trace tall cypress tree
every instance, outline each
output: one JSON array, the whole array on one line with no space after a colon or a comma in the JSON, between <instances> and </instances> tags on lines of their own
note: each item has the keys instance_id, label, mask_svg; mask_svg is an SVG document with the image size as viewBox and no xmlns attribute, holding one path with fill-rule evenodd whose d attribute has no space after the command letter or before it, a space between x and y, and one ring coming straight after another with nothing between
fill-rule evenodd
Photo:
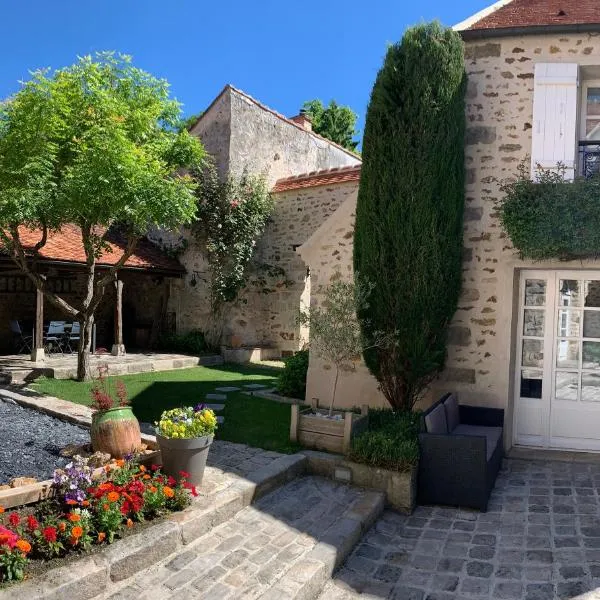
<instances>
[{"instance_id":1,"label":"tall cypress tree","mask_svg":"<svg viewBox=\"0 0 600 600\"><path fill-rule=\"evenodd\" d=\"M464 69L462 40L457 33L435 22L408 29L401 42L390 47L374 84L368 108L363 144L363 161L356 216L354 248L354 266L357 276L375 283L368 308L359 315L366 341L376 332L390 333L395 341L387 347L364 350L365 362L380 384L381 390L394 409L412 409L420 395L445 364L447 327L456 309L461 286L462 230L464 202L464 98L466 79Z\"/></svg>"}]
</instances>

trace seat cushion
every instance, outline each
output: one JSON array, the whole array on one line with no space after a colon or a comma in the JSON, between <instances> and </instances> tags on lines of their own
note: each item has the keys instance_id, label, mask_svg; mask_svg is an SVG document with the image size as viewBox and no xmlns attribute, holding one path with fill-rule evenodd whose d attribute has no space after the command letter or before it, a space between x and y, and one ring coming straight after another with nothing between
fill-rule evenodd
<instances>
[{"instance_id":1,"label":"seat cushion","mask_svg":"<svg viewBox=\"0 0 600 600\"><path fill-rule=\"evenodd\" d=\"M445 410L442 404L441 403L425 416L425 422L427 433L438 434L447 434L448 430Z\"/></svg>"},{"instance_id":2,"label":"seat cushion","mask_svg":"<svg viewBox=\"0 0 600 600\"><path fill-rule=\"evenodd\" d=\"M498 443L502 436L503 428L499 427L491 427L459 424L452 432L453 435L465 435L482 437L486 437L486 457L488 461L490 459Z\"/></svg>"},{"instance_id":3,"label":"seat cushion","mask_svg":"<svg viewBox=\"0 0 600 600\"><path fill-rule=\"evenodd\" d=\"M450 394L443 403L445 410L448 429L449 432L453 432L456 427L460 425L459 407L457 397L455 394Z\"/></svg>"}]
</instances>

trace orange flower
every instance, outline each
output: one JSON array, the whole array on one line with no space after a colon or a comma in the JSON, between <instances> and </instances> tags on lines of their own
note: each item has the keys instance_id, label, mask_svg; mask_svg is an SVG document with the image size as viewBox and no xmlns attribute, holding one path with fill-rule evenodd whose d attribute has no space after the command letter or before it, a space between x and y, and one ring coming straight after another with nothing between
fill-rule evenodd
<instances>
[{"instance_id":1,"label":"orange flower","mask_svg":"<svg viewBox=\"0 0 600 600\"><path fill-rule=\"evenodd\" d=\"M83 534L83 530L81 526L76 526L72 528L71 532L71 536L76 539L79 539Z\"/></svg>"},{"instance_id":2,"label":"orange flower","mask_svg":"<svg viewBox=\"0 0 600 600\"><path fill-rule=\"evenodd\" d=\"M72 546L76 546L78 543L78 538L72 536L69 538L69 542Z\"/></svg>"},{"instance_id":3,"label":"orange flower","mask_svg":"<svg viewBox=\"0 0 600 600\"><path fill-rule=\"evenodd\" d=\"M24 554L30 553L31 549L31 545L27 541L23 539L19 539L16 543L16 547Z\"/></svg>"},{"instance_id":4,"label":"orange flower","mask_svg":"<svg viewBox=\"0 0 600 600\"><path fill-rule=\"evenodd\" d=\"M144 472L146 471L146 467L143 465L139 465L139 470L140 472Z\"/></svg>"},{"instance_id":5,"label":"orange flower","mask_svg":"<svg viewBox=\"0 0 600 600\"><path fill-rule=\"evenodd\" d=\"M68 520L74 523L78 522L81 520L81 516L79 514L75 513L70 513L68 516Z\"/></svg>"},{"instance_id":6,"label":"orange flower","mask_svg":"<svg viewBox=\"0 0 600 600\"><path fill-rule=\"evenodd\" d=\"M120 496L118 492L116 492L112 491L114 492L109 492L107 496L107 500L110 502L115 502L119 500Z\"/></svg>"},{"instance_id":7,"label":"orange flower","mask_svg":"<svg viewBox=\"0 0 600 600\"><path fill-rule=\"evenodd\" d=\"M157 492L157 488L155 486L151 486L150 485L149 490L151 493L155 493Z\"/></svg>"},{"instance_id":8,"label":"orange flower","mask_svg":"<svg viewBox=\"0 0 600 600\"><path fill-rule=\"evenodd\" d=\"M106 538L106 534L103 532L99 532L98 535L97 540L100 544Z\"/></svg>"},{"instance_id":9,"label":"orange flower","mask_svg":"<svg viewBox=\"0 0 600 600\"><path fill-rule=\"evenodd\" d=\"M109 504L105 503L104 503L102 507L105 511L109 509Z\"/></svg>"},{"instance_id":10,"label":"orange flower","mask_svg":"<svg viewBox=\"0 0 600 600\"><path fill-rule=\"evenodd\" d=\"M84 507L88 507L90 506L90 502L88 500L84 500L82 503L83 508Z\"/></svg>"},{"instance_id":11,"label":"orange flower","mask_svg":"<svg viewBox=\"0 0 600 600\"><path fill-rule=\"evenodd\" d=\"M133 526L134 524L132 520L131 519L127 519L127 520L126 524L128 528L134 527Z\"/></svg>"},{"instance_id":12,"label":"orange flower","mask_svg":"<svg viewBox=\"0 0 600 600\"><path fill-rule=\"evenodd\" d=\"M66 504L72 506L77 505L78 503L76 500L70 499L66 501Z\"/></svg>"},{"instance_id":13,"label":"orange flower","mask_svg":"<svg viewBox=\"0 0 600 600\"><path fill-rule=\"evenodd\" d=\"M170 487L166 486L163 489L163 494L168 498L173 498L175 494L174 490Z\"/></svg>"},{"instance_id":14,"label":"orange flower","mask_svg":"<svg viewBox=\"0 0 600 600\"><path fill-rule=\"evenodd\" d=\"M0 507L0 514L4 513L5 511L5 510L1 505Z\"/></svg>"},{"instance_id":15,"label":"orange flower","mask_svg":"<svg viewBox=\"0 0 600 600\"><path fill-rule=\"evenodd\" d=\"M145 473L142 478L145 480L151 479L151 476L147 473Z\"/></svg>"},{"instance_id":16,"label":"orange flower","mask_svg":"<svg viewBox=\"0 0 600 600\"><path fill-rule=\"evenodd\" d=\"M66 528L66 523L64 522L60 522L58 526L59 531L61 532L65 532Z\"/></svg>"},{"instance_id":17,"label":"orange flower","mask_svg":"<svg viewBox=\"0 0 600 600\"><path fill-rule=\"evenodd\" d=\"M122 467L123 467L125 463L124 459L119 459L115 461L116 466L121 468Z\"/></svg>"},{"instance_id":18,"label":"orange flower","mask_svg":"<svg viewBox=\"0 0 600 600\"><path fill-rule=\"evenodd\" d=\"M106 473L110 472L111 468L109 465L105 465L104 468L104 470Z\"/></svg>"}]
</instances>

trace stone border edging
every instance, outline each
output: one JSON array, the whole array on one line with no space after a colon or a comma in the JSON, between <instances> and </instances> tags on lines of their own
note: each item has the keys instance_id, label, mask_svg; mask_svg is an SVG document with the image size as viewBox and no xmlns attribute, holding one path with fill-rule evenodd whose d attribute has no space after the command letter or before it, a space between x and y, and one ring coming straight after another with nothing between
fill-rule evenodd
<instances>
[{"instance_id":1,"label":"stone border edging","mask_svg":"<svg viewBox=\"0 0 600 600\"><path fill-rule=\"evenodd\" d=\"M255 500L304 473L309 459L299 454L283 456L248 475L247 479L241 478L229 487L210 497L201 498L182 512L172 514L163 521L129 537L119 540L102 551L76 561L76 569L70 564L53 569L39 576L0 590L0 600L64 600L90 600L106 590L110 582L121 581L158 562L184 545L188 544L230 518Z\"/></svg>"},{"instance_id":2,"label":"stone border edging","mask_svg":"<svg viewBox=\"0 0 600 600\"><path fill-rule=\"evenodd\" d=\"M298 453L306 456L308 460L308 473L320 475L339 482L343 482L365 488L378 490L384 493L388 503L395 509L408 514L412 513L416 505L416 468L408 473L398 472L349 461L342 455L310 450L302 450Z\"/></svg>"}]
</instances>

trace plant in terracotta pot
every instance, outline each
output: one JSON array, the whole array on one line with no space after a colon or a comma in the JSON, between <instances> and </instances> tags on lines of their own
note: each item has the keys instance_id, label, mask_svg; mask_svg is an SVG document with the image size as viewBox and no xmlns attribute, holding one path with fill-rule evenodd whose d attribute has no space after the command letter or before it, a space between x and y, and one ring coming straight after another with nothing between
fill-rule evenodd
<instances>
[{"instance_id":1,"label":"plant in terracotta pot","mask_svg":"<svg viewBox=\"0 0 600 600\"><path fill-rule=\"evenodd\" d=\"M160 420L156 425L156 438L160 448L164 473L177 479L184 476L191 485L198 486L202 480L209 450L214 438L214 433L217 427L217 420L213 411L204 407L204 405L199 405L195 407L185 407L164 411L161 416Z\"/></svg>"},{"instance_id":2,"label":"plant in terracotta pot","mask_svg":"<svg viewBox=\"0 0 600 600\"><path fill-rule=\"evenodd\" d=\"M110 454L114 458L121 459L139 449L141 445L141 436L139 423L128 403L127 392L125 385L122 381L116 381L115 389L111 391L107 377L109 366L99 367L99 376L91 390L92 402L91 406L93 410L91 430L91 441L94 451Z\"/></svg>"}]
</instances>

